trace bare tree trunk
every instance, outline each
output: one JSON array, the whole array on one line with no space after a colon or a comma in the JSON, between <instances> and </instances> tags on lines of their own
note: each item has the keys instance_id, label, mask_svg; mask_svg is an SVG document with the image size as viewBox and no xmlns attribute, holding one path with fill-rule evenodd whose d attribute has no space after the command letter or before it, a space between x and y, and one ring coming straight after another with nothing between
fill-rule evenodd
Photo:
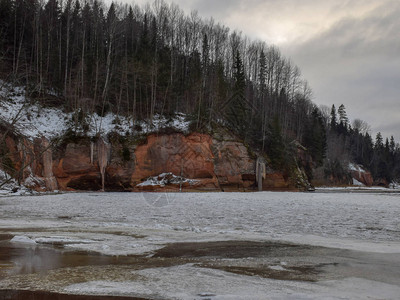
<instances>
[{"instance_id":1,"label":"bare tree trunk","mask_svg":"<svg viewBox=\"0 0 400 300\"><path fill-rule=\"evenodd\" d=\"M66 57L65 68L64 87L64 96L66 96L67 92L67 87L68 73L69 55L70 34L70 21L71 23L70 8L71 0L69 0L67 4L67 9L66 7L67 13L67 26L66 45Z\"/></svg>"},{"instance_id":2,"label":"bare tree trunk","mask_svg":"<svg viewBox=\"0 0 400 300\"><path fill-rule=\"evenodd\" d=\"M16 57L17 39L17 15L15 10L14 19L14 32L13 55L13 72L15 78L16 72Z\"/></svg>"},{"instance_id":3,"label":"bare tree trunk","mask_svg":"<svg viewBox=\"0 0 400 300\"><path fill-rule=\"evenodd\" d=\"M108 87L110 78L111 70L111 58L113 43L113 33L110 33L110 37L109 42L107 54L106 69L106 77L102 95L103 103L104 103L106 95L107 95Z\"/></svg>"},{"instance_id":4,"label":"bare tree trunk","mask_svg":"<svg viewBox=\"0 0 400 300\"><path fill-rule=\"evenodd\" d=\"M94 96L94 101L96 104L97 96L98 85L99 69L99 55L98 44L96 41L96 72L95 79Z\"/></svg>"},{"instance_id":5,"label":"bare tree trunk","mask_svg":"<svg viewBox=\"0 0 400 300\"><path fill-rule=\"evenodd\" d=\"M18 50L15 60L14 77L16 77L18 72L20 59L20 56L22 48L24 33L25 29L25 25L26 21L25 16L24 19L22 29L20 33L20 36ZM16 41L13 43L16 44ZM16 28L15 29L16 31ZM14 55L15 57L15 54Z\"/></svg>"},{"instance_id":6,"label":"bare tree trunk","mask_svg":"<svg viewBox=\"0 0 400 300\"><path fill-rule=\"evenodd\" d=\"M133 125L136 119L136 110L137 94L137 76L135 72L134 76L133 81L134 79L133 89L134 87L133 96L133 106L132 113Z\"/></svg>"},{"instance_id":7,"label":"bare tree trunk","mask_svg":"<svg viewBox=\"0 0 400 300\"><path fill-rule=\"evenodd\" d=\"M81 62L81 95L83 95L84 91L84 83L85 59L85 51L86 33L86 26L84 26L84 28L82 38L82 45Z\"/></svg>"}]
</instances>

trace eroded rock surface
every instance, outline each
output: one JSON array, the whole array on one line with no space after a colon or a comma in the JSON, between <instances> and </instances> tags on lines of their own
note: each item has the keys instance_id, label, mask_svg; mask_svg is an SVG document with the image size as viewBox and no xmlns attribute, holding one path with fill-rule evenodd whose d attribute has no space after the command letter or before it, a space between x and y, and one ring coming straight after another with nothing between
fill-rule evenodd
<instances>
[{"instance_id":1,"label":"eroded rock surface","mask_svg":"<svg viewBox=\"0 0 400 300\"><path fill-rule=\"evenodd\" d=\"M13 154L12 159L17 170L23 169L23 179L30 177L35 178L31 187L38 190L99 190L103 189L109 191L151 191L160 190L161 186L141 185L147 178L166 173L171 173L176 176L195 180L190 184L172 184L161 188L168 190L209 190L236 191L255 190L255 157L252 157L244 144L237 141L213 139L210 135L198 133L187 135L180 133L172 134L153 134L148 136L144 143L138 145L126 138L123 142L117 139L107 141L100 138L96 140L84 137L66 141L52 150L47 139L38 139L32 143L23 139L18 144L12 139L8 139L7 145ZM280 173L269 171L263 185L263 189L285 189L289 188L288 180Z\"/></svg>"}]
</instances>

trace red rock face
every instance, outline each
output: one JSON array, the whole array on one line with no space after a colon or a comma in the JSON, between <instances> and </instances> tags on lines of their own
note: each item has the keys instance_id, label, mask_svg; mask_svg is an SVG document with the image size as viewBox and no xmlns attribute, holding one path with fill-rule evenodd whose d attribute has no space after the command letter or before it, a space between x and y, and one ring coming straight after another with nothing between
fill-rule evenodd
<instances>
[{"instance_id":1,"label":"red rock face","mask_svg":"<svg viewBox=\"0 0 400 300\"><path fill-rule=\"evenodd\" d=\"M215 174L219 183L220 187L224 190L248 188L255 184L255 160L250 157L247 149L242 143L230 141L222 142L214 140L213 143L213 149L215 154L214 165Z\"/></svg>"},{"instance_id":2,"label":"red rock face","mask_svg":"<svg viewBox=\"0 0 400 300\"><path fill-rule=\"evenodd\" d=\"M62 190L99 190L101 187L101 182L100 173L97 161L91 162L90 155L91 152L90 147L90 141L82 141L75 143L67 144L64 152L53 160L53 173L59 184L59 188Z\"/></svg>"},{"instance_id":3,"label":"red rock face","mask_svg":"<svg viewBox=\"0 0 400 300\"><path fill-rule=\"evenodd\" d=\"M352 170L351 173L352 178L353 178L362 183L366 186L372 186L374 182L373 178L370 172L366 171L358 171Z\"/></svg>"},{"instance_id":4,"label":"red rock face","mask_svg":"<svg viewBox=\"0 0 400 300\"><path fill-rule=\"evenodd\" d=\"M249 155L246 147L242 143L229 141L221 142L212 139L209 135L196 133L187 136L176 134L158 136L154 135L149 136L146 144L138 147L135 152L135 162L136 166L135 171L132 175L132 181L138 183L148 177L168 172L188 178L198 180L198 185L184 188L234 190L247 189L253 186L255 182L255 161Z\"/></svg>"},{"instance_id":5,"label":"red rock face","mask_svg":"<svg viewBox=\"0 0 400 300\"><path fill-rule=\"evenodd\" d=\"M288 183L285 179L283 174L279 172L268 174L267 172L265 180L263 182L263 190L285 190L290 189L290 187Z\"/></svg>"},{"instance_id":6,"label":"red rock face","mask_svg":"<svg viewBox=\"0 0 400 300\"><path fill-rule=\"evenodd\" d=\"M37 191L53 190L57 189L57 182L52 173L52 167L51 152L47 142L43 144L43 139L37 139L32 142L25 139L14 136L5 136L5 143L8 153L6 156L12 161L12 169L6 171L8 172L21 183L25 184L28 187ZM30 181L24 181L29 177Z\"/></svg>"},{"instance_id":7,"label":"red rock face","mask_svg":"<svg viewBox=\"0 0 400 300\"><path fill-rule=\"evenodd\" d=\"M14 149L17 154L13 156L13 160L21 166L22 151L26 151L26 156L32 157L29 168L35 175L43 179L56 177L56 186L53 181L51 189L70 190L100 190L102 186L102 178L99 165L99 157L101 157L104 174L104 184L105 190L125 191L140 190L160 190L160 187L141 187L137 185L150 177L169 172L190 179L196 179L195 183L163 187L164 190L221 190L225 191L234 190L253 190L255 186L255 159L250 156L247 149L242 143L233 141L218 141L205 134L195 133L186 136L179 133L174 134L152 135L148 136L145 144L137 146L122 145L118 143L108 145L99 149L101 143L93 143L88 139L83 139L66 145L51 154L48 150L45 156L42 155L45 143L39 139L34 145L29 143L20 149L10 140L9 147ZM280 173L268 174L263 186L267 189L283 189L289 187L285 179ZM102 153L107 149L108 153ZM52 168L48 165L52 162ZM129 155L126 159L127 151Z\"/></svg>"},{"instance_id":8,"label":"red rock face","mask_svg":"<svg viewBox=\"0 0 400 300\"><path fill-rule=\"evenodd\" d=\"M215 178L213 162L214 157L210 147L212 140L208 135L200 134L193 134L186 137L182 134L175 134L158 136L154 135L149 136L146 144L138 146L135 152L135 170L131 177L134 182L139 182L148 177L164 173L170 172L174 174L189 178Z\"/></svg>"}]
</instances>

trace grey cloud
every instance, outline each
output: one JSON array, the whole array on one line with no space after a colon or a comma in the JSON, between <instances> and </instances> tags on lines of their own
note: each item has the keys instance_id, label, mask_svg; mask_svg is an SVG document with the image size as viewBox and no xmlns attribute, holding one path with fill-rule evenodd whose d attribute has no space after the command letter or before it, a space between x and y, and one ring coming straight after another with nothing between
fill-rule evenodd
<instances>
[{"instance_id":1,"label":"grey cloud","mask_svg":"<svg viewBox=\"0 0 400 300\"><path fill-rule=\"evenodd\" d=\"M198 11L205 15L217 17L218 16L226 17L232 10L236 10L241 5L242 1L240 0L217 0L219 1L211 0L196 0L198 1L194 1L194 2L191 6L195 7Z\"/></svg>"},{"instance_id":2,"label":"grey cloud","mask_svg":"<svg viewBox=\"0 0 400 300\"><path fill-rule=\"evenodd\" d=\"M388 1L363 18L344 18L337 22L328 30L300 45L293 45L285 50L302 69L305 78L309 80L315 95L315 102L327 105L343 103L347 108L347 112L351 118L360 118L371 124L374 133L381 131L386 136L394 135L400 141L400 17L400 4L396 1Z\"/></svg>"},{"instance_id":3,"label":"grey cloud","mask_svg":"<svg viewBox=\"0 0 400 300\"><path fill-rule=\"evenodd\" d=\"M289 40L287 44L279 45L285 55L290 57L301 68L304 78L308 80L314 91L314 101L318 104L330 105L343 103L346 107L349 117L362 119L370 124L374 134L379 130L386 136L395 135L396 140L400 141L400 54L400 0L328 0L324 1L306 0L184 0L173 0L186 11L197 10L202 17L211 17L233 29L237 28L252 37L269 40L269 36L280 30L282 35L294 33L293 37L300 40ZM145 3L149 0L136 0L136 3Z\"/></svg>"}]
</instances>

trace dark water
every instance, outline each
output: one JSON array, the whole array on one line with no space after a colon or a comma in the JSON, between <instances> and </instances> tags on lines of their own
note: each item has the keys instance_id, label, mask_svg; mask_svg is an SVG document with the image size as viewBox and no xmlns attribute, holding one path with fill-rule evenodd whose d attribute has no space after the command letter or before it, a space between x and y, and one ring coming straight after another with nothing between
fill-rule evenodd
<instances>
[{"instance_id":1,"label":"dark water","mask_svg":"<svg viewBox=\"0 0 400 300\"><path fill-rule=\"evenodd\" d=\"M80 282L101 279L101 275L112 273L116 275L125 273L130 274L135 270L150 268L160 268L191 263L200 268L217 269L236 274L250 276L257 276L271 279L305 281L333 280L350 277L357 277L391 284L400 285L400 253L386 254L372 253L286 243L245 241L224 241L170 244L157 251L151 256L109 256L80 251L70 251L56 246L34 245L10 242L10 236L2 235L0 239L0 280L10 280L9 284L0 292L0 300L45 300L52 299L59 300L146 299L138 297L76 295L48 292L49 289L40 285L40 281L55 270L60 278L50 278L51 282L71 278L71 273L66 272L67 268L78 267L76 271L81 275ZM95 274L89 280L81 271L95 266ZM13 276L29 277L29 274L41 275L28 280L22 286L19 278ZM281 262L285 262L285 269L272 269L267 266L275 266ZM52 285L50 291L63 291L56 289ZM131 277L120 281L136 280Z\"/></svg>"},{"instance_id":2,"label":"dark water","mask_svg":"<svg viewBox=\"0 0 400 300\"><path fill-rule=\"evenodd\" d=\"M126 264L129 257L106 256L93 253L89 253L81 251L66 251L50 247L31 245L27 244L11 243L7 241L2 241L0 244L0 279L13 275L39 273L44 273L50 270L68 267L107 265Z\"/></svg>"},{"instance_id":3,"label":"dark water","mask_svg":"<svg viewBox=\"0 0 400 300\"><path fill-rule=\"evenodd\" d=\"M0 235L0 279L5 279L13 275L33 274L34 273L45 274L48 270L60 269L68 267L91 266L130 264L136 258L127 256L123 257L109 256L102 255L80 251L67 251L48 246L12 243L9 240L14 236L10 235ZM79 295L62 294L43 291L15 290L8 289L4 290L0 290L0 300L97 300L127 300L125 299L140 300L145 298L131 297L109 296Z\"/></svg>"},{"instance_id":4,"label":"dark water","mask_svg":"<svg viewBox=\"0 0 400 300\"><path fill-rule=\"evenodd\" d=\"M39 291L27 291L5 290L0 290L0 300L147 300L143 298L129 297L105 296L78 295L61 294Z\"/></svg>"}]
</instances>

